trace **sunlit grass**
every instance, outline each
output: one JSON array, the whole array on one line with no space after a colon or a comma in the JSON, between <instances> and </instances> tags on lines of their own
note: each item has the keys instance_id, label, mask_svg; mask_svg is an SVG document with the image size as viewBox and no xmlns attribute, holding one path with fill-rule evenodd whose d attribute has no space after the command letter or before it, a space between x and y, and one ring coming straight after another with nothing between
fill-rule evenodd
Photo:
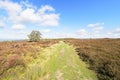
<instances>
[{"instance_id":1,"label":"sunlit grass","mask_svg":"<svg viewBox=\"0 0 120 80\"><path fill-rule=\"evenodd\" d=\"M75 52L73 47L66 44L62 42L60 42L60 43L53 46L51 51L52 55L51 55L49 60L48 61L45 66L45 68L47 71L48 73L49 71L49 76L48 80L57 80L57 78L61 78L61 80L63 79L70 80L86 80L84 79L89 80L97 80L95 73L87 69L87 65L80 60L78 56Z\"/></svg>"},{"instance_id":2,"label":"sunlit grass","mask_svg":"<svg viewBox=\"0 0 120 80\"><path fill-rule=\"evenodd\" d=\"M3 74L3 76L1 80L97 80L95 73L88 69L87 70L88 65L82 62L79 58L75 51L74 47L67 44L63 42L59 42L58 44L53 45L50 47L44 49L39 47L37 48L41 49L36 53L34 53L34 54L29 51L25 51L28 52L24 55L22 55L20 59L24 59L21 61L24 61L25 65L26 66L17 65L7 70L7 73Z\"/></svg>"}]
</instances>

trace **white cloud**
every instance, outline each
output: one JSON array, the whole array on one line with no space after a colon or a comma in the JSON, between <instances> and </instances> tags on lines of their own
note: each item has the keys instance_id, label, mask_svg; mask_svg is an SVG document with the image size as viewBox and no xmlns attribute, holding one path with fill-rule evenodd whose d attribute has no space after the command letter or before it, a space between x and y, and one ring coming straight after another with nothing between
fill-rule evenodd
<instances>
[{"instance_id":1,"label":"white cloud","mask_svg":"<svg viewBox=\"0 0 120 80\"><path fill-rule=\"evenodd\" d=\"M120 28L115 29L117 30L112 31L112 33L120 33Z\"/></svg>"},{"instance_id":2,"label":"white cloud","mask_svg":"<svg viewBox=\"0 0 120 80\"><path fill-rule=\"evenodd\" d=\"M104 23L97 23L93 24L89 24L86 26L92 28L96 27L100 27L104 25Z\"/></svg>"},{"instance_id":3,"label":"white cloud","mask_svg":"<svg viewBox=\"0 0 120 80\"><path fill-rule=\"evenodd\" d=\"M58 26L59 25L58 21L59 19L59 15L53 14L47 14L49 15L46 14L42 16L41 15L42 19L40 25L43 26Z\"/></svg>"},{"instance_id":4,"label":"white cloud","mask_svg":"<svg viewBox=\"0 0 120 80\"><path fill-rule=\"evenodd\" d=\"M48 5L44 5L46 6L41 6L41 9L39 9L39 13L41 14L45 14L45 11L53 11L54 13L55 9L54 8Z\"/></svg>"},{"instance_id":5,"label":"white cloud","mask_svg":"<svg viewBox=\"0 0 120 80\"><path fill-rule=\"evenodd\" d=\"M55 34L51 37L56 38L72 38L76 36L77 35L72 34L74 33L61 32L56 32L58 33L53 33Z\"/></svg>"},{"instance_id":6,"label":"white cloud","mask_svg":"<svg viewBox=\"0 0 120 80\"><path fill-rule=\"evenodd\" d=\"M25 26L22 24L16 24L11 27L16 30L21 30L25 29Z\"/></svg>"},{"instance_id":7,"label":"white cloud","mask_svg":"<svg viewBox=\"0 0 120 80\"><path fill-rule=\"evenodd\" d=\"M102 30L104 28L101 26L97 27L94 27L93 30L98 31Z\"/></svg>"},{"instance_id":8,"label":"white cloud","mask_svg":"<svg viewBox=\"0 0 120 80\"><path fill-rule=\"evenodd\" d=\"M5 26L4 22L0 21L0 28L6 27Z\"/></svg>"},{"instance_id":9,"label":"white cloud","mask_svg":"<svg viewBox=\"0 0 120 80\"><path fill-rule=\"evenodd\" d=\"M5 9L10 17L12 17L16 15L22 11L22 6L17 3L14 3L8 0L1 0L0 3L0 8Z\"/></svg>"},{"instance_id":10,"label":"white cloud","mask_svg":"<svg viewBox=\"0 0 120 80\"><path fill-rule=\"evenodd\" d=\"M92 29L92 34L94 35L98 34L97 35L99 34L102 29L103 31L104 25L104 23L97 23L93 24L89 24L86 26Z\"/></svg>"},{"instance_id":11,"label":"white cloud","mask_svg":"<svg viewBox=\"0 0 120 80\"><path fill-rule=\"evenodd\" d=\"M26 34L27 36L27 32L26 32L22 30L17 33L19 34L23 34L21 35Z\"/></svg>"},{"instance_id":12,"label":"white cloud","mask_svg":"<svg viewBox=\"0 0 120 80\"><path fill-rule=\"evenodd\" d=\"M29 8L33 8L36 9L38 8L27 1L29 0L21 0L20 4L25 7Z\"/></svg>"},{"instance_id":13,"label":"white cloud","mask_svg":"<svg viewBox=\"0 0 120 80\"><path fill-rule=\"evenodd\" d=\"M41 32L46 33L48 33L52 30L48 29L43 29L45 30L41 30Z\"/></svg>"},{"instance_id":14,"label":"white cloud","mask_svg":"<svg viewBox=\"0 0 120 80\"><path fill-rule=\"evenodd\" d=\"M77 31L76 34L82 36L89 34L88 33L85 29L81 29Z\"/></svg>"},{"instance_id":15,"label":"white cloud","mask_svg":"<svg viewBox=\"0 0 120 80\"><path fill-rule=\"evenodd\" d=\"M118 28L112 31L110 31L106 34L113 36L120 37L120 28Z\"/></svg>"},{"instance_id":16,"label":"white cloud","mask_svg":"<svg viewBox=\"0 0 120 80\"><path fill-rule=\"evenodd\" d=\"M94 31L99 31L103 29L104 27L103 28L104 24L105 23L96 23L94 24L89 24L86 26L90 28Z\"/></svg>"},{"instance_id":17,"label":"white cloud","mask_svg":"<svg viewBox=\"0 0 120 80\"><path fill-rule=\"evenodd\" d=\"M17 21L16 23L35 23L40 20L38 19L40 18L36 13L35 15L35 10L31 8L28 8L24 10L19 14L21 15L17 16L16 15ZM14 21L14 20L13 19L13 21Z\"/></svg>"},{"instance_id":18,"label":"white cloud","mask_svg":"<svg viewBox=\"0 0 120 80\"><path fill-rule=\"evenodd\" d=\"M59 24L59 14L57 14L55 13L55 9L52 7L48 5L41 6L41 8L34 8L37 7L30 4L27 2L21 2L21 5L20 3L16 3L8 0L1 0L0 3L0 9L2 9L6 11L8 15L8 19L11 23L16 24L25 24L27 23L32 24L36 24L40 26L58 26Z\"/></svg>"},{"instance_id":19,"label":"white cloud","mask_svg":"<svg viewBox=\"0 0 120 80\"><path fill-rule=\"evenodd\" d=\"M88 23L87 28L90 28L90 30L88 31L84 29L81 29L76 32L77 37L82 38L99 38L103 36L104 36L102 32L102 31L104 27L104 23L96 23L94 24L89 24Z\"/></svg>"}]
</instances>

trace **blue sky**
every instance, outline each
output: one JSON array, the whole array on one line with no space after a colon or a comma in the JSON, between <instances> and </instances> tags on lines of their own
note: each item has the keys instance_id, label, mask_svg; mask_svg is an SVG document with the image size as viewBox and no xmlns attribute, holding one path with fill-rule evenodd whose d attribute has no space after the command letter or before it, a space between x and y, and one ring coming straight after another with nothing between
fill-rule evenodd
<instances>
[{"instance_id":1,"label":"blue sky","mask_svg":"<svg viewBox=\"0 0 120 80\"><path fill-rule=\"evenodd\" d=\"M33 30L38 30L42 33L42 37L45 38L120 38L120 0L0 0L0 39L26 39L28 34Z\"/></svg>"}]
</instances>

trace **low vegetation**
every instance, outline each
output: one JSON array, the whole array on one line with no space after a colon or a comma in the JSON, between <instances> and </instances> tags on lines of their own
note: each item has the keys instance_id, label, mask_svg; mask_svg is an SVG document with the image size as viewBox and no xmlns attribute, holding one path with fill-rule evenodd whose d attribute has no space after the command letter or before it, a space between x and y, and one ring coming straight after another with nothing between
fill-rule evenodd
<instances>
[{"instance_id":1,"label":"low vegetation","mask_svg":"<svg viewBox=\"0 0 120 80\"><path fill-rule=\"evenodd\" d=\"M7 42L0 42L0 80L67 80L65 79L72 80L97 80L97 78L100 80L120 80L120 75L119 77L120 71L120 39L54 39L50 40L46 39L48 40L41 40L37 42L15 41ZM59 40L64 42L61 42L58 44ZM79 59L77 55L77 53L79 55Z\"/></svg>"},{"instance_id":2,"label":"low vegetation","mask_svg":"<svg viewBox=\"0 0 120 80\"><path fill-rule=\"evenodd\" d=\"M78 79L85 80L97 80L96 74L92 71L87 68L89 66L83 62L79 58L75 51L74 47L67 44L63 42L61 42L56 44L55 44L49 47L43 48L45 47L38 46L38 43L36 46L35 44L30 46L30 50L25 49L25 51L22 51L22 49L20 47L21 51L22 52L21 54L13 53L9 52L9 55L7 52L5 58L6 60L6 69L3 69L2 73L0 76L0 80L80 80ZM26 45L31 44L33 43L26 43ZM16 45L18 43L17 41ZM5 66L5 65L3 66L4 68ZM31 50L32 48L32 52Z\"/></svg>"},{"instance_id":3,"label":"low vegetation","mask_svg":"<svg viewBox=\"0 0 120 80\"><path fill-rule=\"evenodd\" d=\"M74 39L69 40L71 39L67 40L65 40L76 47L76 51L77 51L79 56L83 61L87 62L90 66L89 68L92 70L94 70L96 72L99 79L100 80L120 80L120 75L119 77L120 73L120 39L96 39L92 40L94 39L87 40L89 39L84 40Z\"/></svg>"},{"instance_id":4,"label":"low vegetation","mask_svg":"<svg viewBox=\"0 0 120 80\"><path fill-rule=\"evenodd\" d=\"M45 48L52 45L56 43L58 43L58 41L44 40L43 41L35 42L18 41L14 41L6 42L8 41L4 42L0 42L0 80L3 80L1 79L4 75L4 77L9 75L7 74L5 74L9 71L13 71L13 72L14 74L12 75L17 74L16 75L18 74L14 73L15 72L17 71L20 72L19 69L22 71L26 68L26 66L28 63L33 61L33 59L37 57L39 51L40 53L41 51L42 50L40 49ZM11 79L6 79L9 80L13 80ZM12 72L9 72L10 73L12 74Z\"/></svg>"},{"instance_id":5,"label":"low vegetation","mask_svg":"<svg viewBox=\"0 0 120 80\"><path fill-rule=\"evenodd\" d=\"M52 49L47 51L51 51L50 56L50 57L46 63L45 65L45 69L48 73L48 80L97 80L97 78L94 72L86 68L89 66L87 65L79 59L78 55L77 55L73 46L69 46L69 45L62 42L58 43L60 44L56 44L50 48Z\"/></svg>"}]
</instances>

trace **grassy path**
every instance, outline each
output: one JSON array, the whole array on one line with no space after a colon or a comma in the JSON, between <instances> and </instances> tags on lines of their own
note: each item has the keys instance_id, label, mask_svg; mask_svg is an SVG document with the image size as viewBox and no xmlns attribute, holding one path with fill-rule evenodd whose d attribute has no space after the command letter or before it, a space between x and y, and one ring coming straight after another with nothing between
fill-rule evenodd
<instances>
[{"instance_id":1,"label":"grassy path","mask_svg":"<svg viewBox=\"0 0 120 80\"><path fill-rule=\"evenodd\" d=\"M37 57L34 58L30 56L24 57L25 60L27 64L26 63L26 68L22 69L20 66L12 69L10 70L13 70L12 73L16 73L15 75L13 74L8 74L8 76L3 78L2 80L97 80L95 73L90 70L87 69L87 65L79 59L79 58L75 51L74 47L67 44L63 42L61 42L59 43L54 45L50 47L43 49L41 49L41 52L38 52Z\"/></svg>"},{"instance_id":2,"label":"grassy path","mask_svg":"<svg viewBox=\"0 0 120 80\"><path fill-rule=\"evenodd\" d=\"M87 69L87 65L80 60L73 47L74 46L68 46L70 45L63 43L65 42L60 42L60 43L53 46L51 46L53 47L49 50L51 55L48 57L50 57L48 61L45 63L45 67L44 68L48 73L48 80L97 80L96 75L91 71Z\"/></svg>"}]
</instances>

